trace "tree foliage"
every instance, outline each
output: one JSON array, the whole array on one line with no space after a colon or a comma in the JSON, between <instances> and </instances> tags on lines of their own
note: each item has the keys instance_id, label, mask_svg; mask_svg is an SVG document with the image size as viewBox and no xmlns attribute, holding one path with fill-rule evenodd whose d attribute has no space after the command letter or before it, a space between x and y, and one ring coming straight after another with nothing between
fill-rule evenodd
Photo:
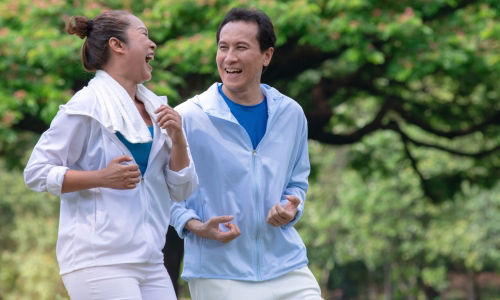
<instances>
[{"instance_id":1,"label":"tree foliage","mask_svg":"<svg viewBox=\"0 0 500 300\"><path fill-rule=\"evenodd\" d=\"M277 87L299 101L304 108L309 121L309 135L311 139L334 145L353 144L378 131L392 131L397 133L393 142L405 144L400 150L412 164L413 172L426 196L435 202L450 199L463 181L481 182L486 187L493 186L499 174L499 107L500 43L499 2L491 0L387 1L356 0L318 1L297 0L293 1L239 1L241 5L263 9L269 14L275 25L278 37L277 48L269 70L264 75L264 81ZM91 75L82 71L78 53L83 41L63 33L64 21L71 15L95 16L104 9L128 9L144 20L158 45L153 80L147 85L158 93L168 95L173 105L201 91L218 78L215 63L215 31L224 14L234 3L230 1L103 1L97 2L50 0L0 2L0 47L1 51L0 68L2 79L0 83L0 153L4 156L22 155L23 131L41 132L45 129L59 106L67 101L73 93L84 85ZM452 154L453 159L466 161L473 172L444 169L432 174L415 152L415 147ZM365 151L363 160L377 159Z\"/></svg>"},{"instance_id":2,"label":"tree foliage","mask_svg":"<svg viewBox=\"0 0 500 300\"><path fill-rule=\"evenodd\" d=\"M451 271L474 274L486 270L499 270L500 248L500 183L491 190L483 190L478 185L462 184L463 193L455 195L453 200L438 204L421 200L424 196L417 178L410 176L413 171L411 164L397 148L403 146L392 143L392 132L381 132L368 137L353 147L344 146L336 149L316 143L310 142L312 163L318 166L319 170L316 180L309 190L307 206L299 230L307 246L311 264L326 291L341 289L347 299L370 294L370 286L384 286L385 299L417 298L422 292L432 298L451 288L448 276ZM370 150L375 157L383 155L387 159L367 178L350 164L358 151ZM443 158L436 154L427 156L431 168L438 169ZM388 177L384 170L393 170L393 174ZM453 165L454 161L446 158L447 163Z\"/></svg>"}]
</instances>

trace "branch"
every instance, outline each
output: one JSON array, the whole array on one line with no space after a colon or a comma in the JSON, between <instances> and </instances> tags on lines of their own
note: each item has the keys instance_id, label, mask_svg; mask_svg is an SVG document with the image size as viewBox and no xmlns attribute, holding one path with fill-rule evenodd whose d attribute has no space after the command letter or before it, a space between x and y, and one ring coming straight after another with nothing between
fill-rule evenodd
<instances>
[{"instance_id":1,"label":"branch","mask_svg":"<svg viewBox=\"0 0 500 300\"><path fill-rule=\"evenodd\" d=\"M418 141L408 136L399 126L393 119L389 124L383 126L384 129L389 129L394 131L400 134L405 140L410 142L417 146L437 149L446 152L456 155L461 156L475 158L480 158L491 154L499 150L500 150L500 144L490 149L474 153L469 153L452 149L450 148L434 144Z\"/></svg>"},{"instance_id":2,"label":"branch","mask_svg":"<svg viewBox=\"0 0 500 300\"><path fill-rule=\"evenodd\" d=\"M406 155L410 161L412 167L415 172L419 178L421 187L424 194L427 197L433 202L435 203L437 202L431 191L431 189L429 188L427 180L425 179L423 175L420 171L418 167L418 163L414 156L412 154L409 148L407 136L406 136L400 131L400 135ZM396 126L398 126L397 123Z\"/></svg>"},{"instance_id":3,"label":"branch","mask_svg":"<svg viewBox=\"0 0 500 300\"><path fill-rule=\"evenodd\" d=\"M422 19L423 22L428 22L445 17L459 9L463 8L475 2L474 0L467 0L459 2L456 6L444 6L440 8L437 12L431 15L427 16L423 16Z\"/></svg>"},{"instance_id":4,"label":"branch","mask_svg":"<svg viewBox=\"0 0 500 300\"><path fill-rule=\"evenodd\" d=\"M290 37L286 43L276 48L273 58L269 67L263 75L263 82L268 82L272 83L278 80L284 80L295 77L304 71L310 69L314 69L320 66L325 61L339 56L347 49L346 45L334 51L324 52L317 48L307 45L298 45L298 38L294 38Z\"/></svg>"},{"instance_id":5,"label":"branch","mask_svg":"<svg viewBox=\"0 0 500 300\"><path fill-rule=\"evenodd\" d=\"M500 124L500 113L498 111L484 121L478 124L475 124L468 128L460 130L445 131L443 130L437 129L420 119L412 115L404 109L400 102L405 100L403 99L398 99L399 101L395 101L393 108L401 117L410 123L415 125L424 130L438 136L443 137L450 139L461 136L464 136L475 132L481 130L490 125L496 125Z\"/></svg>"},{"instance_id":6,"label":"branch","mask_svg":"<svg viewBox=\"0 0 500 300\"><path fill-rule=\"evenodd\" d=\"M329 144L336 145L352 144L361 140L364 136L382 128L382 119L387 113L390 109L391 105L389 101L385 101L382 106L372 121L367 124L361 128L349 134L336 134L325 132L323 126L319 129L318 123L324 126L324 122L319 122L308 115L309 131L309 137L318 141Z\"/></svg>"}]
</instances>

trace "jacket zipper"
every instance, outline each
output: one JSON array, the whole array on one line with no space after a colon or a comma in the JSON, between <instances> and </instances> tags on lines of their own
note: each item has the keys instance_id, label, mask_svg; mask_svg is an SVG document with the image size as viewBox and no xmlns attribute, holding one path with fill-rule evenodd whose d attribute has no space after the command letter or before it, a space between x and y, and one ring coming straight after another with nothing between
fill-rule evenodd
<instances>
[{"instance_id":1,"label":"jacket zipper","mask_svg":"<svg viewBox=\"0 0 500 300\"><path fill-rule=\"evenodd\" d=\"M255 245L256 261L256 272L257 280L261 281L260 266L260 233L261 211L260 213L261 205L261 201L258 194L259 190L258 187L258 183L256 179L258 177L256 164L257 164L256 160L257 152L255 148L252 152L252 175L254 191L254 195L257 206L256 205L257 219L255 223L256 225L256 235L255 237L256 241Z\"/></svg>"}]
</instances>

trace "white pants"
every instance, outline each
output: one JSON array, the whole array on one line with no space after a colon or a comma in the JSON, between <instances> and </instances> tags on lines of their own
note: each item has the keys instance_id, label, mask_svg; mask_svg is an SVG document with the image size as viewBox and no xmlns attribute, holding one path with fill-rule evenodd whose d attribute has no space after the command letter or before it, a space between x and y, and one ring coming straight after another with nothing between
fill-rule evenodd
<instances>
[{"instance_id":1,"label":"white pants","mask_svg":"<svg viewBox=\"0 0 500 300\"><path fill-rule=\"evenodd\" d=\"M258 282L217 279L193 278L188 282L192 300L268 300L318 300L322 299L319 285L311 272L307 266L290 272L280 277L265 281Z\"/></svg>"},{"instance_id":2,"label":"white pants","mask_svg":"<svg viewBox=\"0 0 500 300\"><path fill-rule=\"evenodd\" d=\"M168 274L163 264L120 264L118 265L102 266L85 268L63 275L62 279L71 299L74 300L104 300L119 299L142 300L177 300L172 283Z\"/></svg>"}]
</instances>

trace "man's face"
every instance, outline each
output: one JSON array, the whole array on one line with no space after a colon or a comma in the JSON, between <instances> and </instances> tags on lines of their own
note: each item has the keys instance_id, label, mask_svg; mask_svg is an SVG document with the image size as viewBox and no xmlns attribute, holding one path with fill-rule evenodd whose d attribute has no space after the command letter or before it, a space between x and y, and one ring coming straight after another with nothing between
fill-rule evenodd
<instances>
[{"instance_id":1,"label":"man's face","mask_svg":"<svg viewBox=\"0 0 500 300\"><path fill-rule=\"evenodd\" d=\"M229 96L244 92L248 90L254 89L259 86L261 78L262 68L269 64L274 49L270 48L261 53L259 42L257 38L258 30L258 25L252 22L237 21L227 23L222 29L220 34L216 59L219 74L224 85L225 90L229 92Z\"/></svg>"}]
</instances>

